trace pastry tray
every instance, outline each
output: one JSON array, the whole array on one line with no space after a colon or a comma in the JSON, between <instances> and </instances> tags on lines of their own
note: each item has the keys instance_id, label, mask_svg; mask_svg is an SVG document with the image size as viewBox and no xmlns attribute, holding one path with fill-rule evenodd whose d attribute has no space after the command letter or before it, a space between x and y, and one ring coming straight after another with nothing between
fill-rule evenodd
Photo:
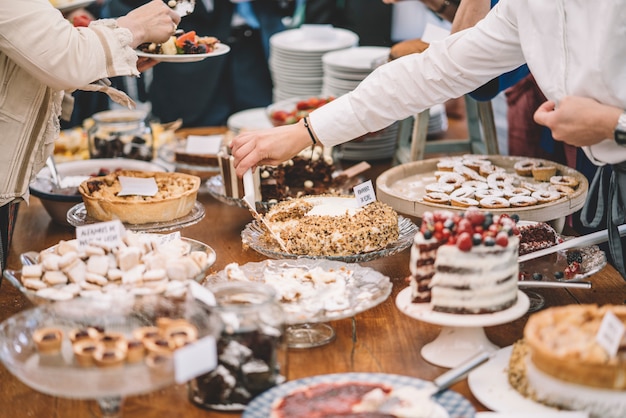
<instances>
[{"instance_id":1,"label":"pastry tray","mask_svg":"<svg viewBox=\"0 0 626 418\"><path fill-rule=\"evenodd\" d=\"M435 182L435 171L437 171L437 164L442 158L436 158L407 163L394 167L384 172L376 180L378 199L388 204L400 213L420 217L427 211L442 210L449 210L461 213L467 209L448 205L425 202L422 198L426 192L424 188L427 184ZM541 162L545 165L555 166L557 170L557 175L574 177L580 182L573 193L552 202L525 207L497 209L488 209L494 213L517 213L521 219L530 221L547 222L561 218L582 208L585 202L588 190L588 181L582 173L563 165L546 160L533 158L532 160ZM530 159L526 157L519 157L492 155L487 155L486 158L494 164L505 169L507 173L515 174L514 166L517 162Z\"/></svg>"}]
</instances>

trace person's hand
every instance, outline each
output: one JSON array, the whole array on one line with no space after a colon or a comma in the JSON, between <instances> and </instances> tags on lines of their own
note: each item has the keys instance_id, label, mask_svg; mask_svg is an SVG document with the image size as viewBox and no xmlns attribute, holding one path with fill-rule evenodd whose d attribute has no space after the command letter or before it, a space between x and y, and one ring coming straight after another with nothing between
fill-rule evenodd
<instances>
[{"instance_id":1,"label":"person's hand","mask_svg":"<svg viewBox=\"0 0 626 418\"><path fill-rule=\"evenodd\" d=\"M128 14L117 19L117 26L129 29L133 35L132 47L136 47L141 44L147 42L163 43L169 39L174 33L180 20L180 16L175 12L161 0L152 0L152 1L129 12Z\"/></svg>"},{"instance_id":2,"label":"person's hand","mask_svg":"<svg viewBox=\"0 0 626 418\"><path fill-rule=\"evenodd\" d=\"M590 146L608 138L613 138L613 133L619 117L623 110L618 108L602 104L590 98L569 96L562 99L557 106L553 101L544 102L534 113L534 119L536 123L548 127L551 131L554 139L576 146Z\"/></svg>"},{"instance_id":3,"label":"person's hand","mask_svg":"<svg viewBox=\"0 0 626 418\"><path fill-rule=\"evenodd\" d=\"M144 72L159 63L160 62L156 60L151 58L145 57L138 57L137 64L137 70L140 72Z\"/></svg>"},{"instance_id":4,"label":"person's hand","mask_svg":"<svg viewBox=\"0 0 626 418\"><path fill-rule=\"evenodd\" d=\"M233 157L237 175L241 178L248 169L256 167L258 165L277 165L291 158L307 147L311 146L312 142L308 132L304 126L302 120L296 124L283 126L262 130L243 132L234 138L230 145Z\"/></svg>"}]
</instances>

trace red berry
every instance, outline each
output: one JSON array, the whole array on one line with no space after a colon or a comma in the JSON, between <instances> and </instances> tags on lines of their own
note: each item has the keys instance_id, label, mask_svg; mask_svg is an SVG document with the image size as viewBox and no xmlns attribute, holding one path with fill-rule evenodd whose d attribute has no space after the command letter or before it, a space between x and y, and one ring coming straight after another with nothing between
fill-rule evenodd
<instances>
[{"instance_id":1,"label":"red berry","mask_svg":"<svg viewBox=\"0 0 626 418\"><path fill-rule=\"evenodd\" d=\"M508 246L509 241L508 236L509 235L505 232L501 232L496 235L495 242L498 245L502 247L504 247Z\"/></svg>"},{"instance_id":2,"label":"red berry","mask_svg":"<svg viewBox=\"0 0 626 418\"><path fill-rule=\"evenodd\" d=\"M456 243L458 249L462 251L467 252L471 250L472 246L472 238L470 233L464 232L459 235L458 235Z\"/></svg>"},{"instance_id":3,"label":"red berry","mask_svg":"<svg viewBox=\"0 0 626 418\"><path fill-rule=\"evenodd\" d=\"M473 225L482 225L485 220L485 216L481 211L475 210L471 210L466 212L465 219L468 219L471 223Z\"/></svg>"}]
</instances>

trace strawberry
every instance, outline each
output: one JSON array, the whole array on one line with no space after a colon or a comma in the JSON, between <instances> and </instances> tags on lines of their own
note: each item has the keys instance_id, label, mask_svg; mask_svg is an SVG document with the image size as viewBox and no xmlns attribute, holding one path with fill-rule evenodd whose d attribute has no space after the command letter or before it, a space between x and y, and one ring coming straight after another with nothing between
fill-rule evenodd
<instances>
[{"instance_id":1,"label":"strawberry","mask_svg":"<svg viewBox=\"0 0 626 418\"><path fill-rule=\"evenodd\" d=\"M456 243L458 249L462 251L467 252L471 250L473 244L472 243L472 238L471 234L467 232L463 232L457 236Z\"/></svg>"},{"instance_id":2,"label":"strawberry","mask_svg":"<svg viewBox=\"0 0 626 418\"><path fill-rule=\"evenodd\" d=\"M92 20L90 17L84 14L78 14L72 18L72 23L74 27L85 27L89 26L89 25Z\"/></svg>"}]
</instances>

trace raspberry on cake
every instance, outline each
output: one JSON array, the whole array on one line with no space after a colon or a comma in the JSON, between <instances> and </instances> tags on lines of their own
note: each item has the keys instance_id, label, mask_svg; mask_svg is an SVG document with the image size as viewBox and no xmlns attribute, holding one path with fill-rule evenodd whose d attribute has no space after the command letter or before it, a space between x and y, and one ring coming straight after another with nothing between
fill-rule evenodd
<instances>
[{"instance_id":1,"label":"raspberry on cake","mask_svg":"<svg viewBox=\"0 0 626 418\"><path fill-rule=\"evenodd\" d=\"M426 212L423 216L420 231L416 234L411 251L410 276L409 281L413 303L430 303L434 311L463 314L477 314L501 311L513 305L517 301L518 259L519 232L514 221L509 215L496 215L476 210L469 210L462 214L445 211Z\"/></svg>"}]
</instances>

